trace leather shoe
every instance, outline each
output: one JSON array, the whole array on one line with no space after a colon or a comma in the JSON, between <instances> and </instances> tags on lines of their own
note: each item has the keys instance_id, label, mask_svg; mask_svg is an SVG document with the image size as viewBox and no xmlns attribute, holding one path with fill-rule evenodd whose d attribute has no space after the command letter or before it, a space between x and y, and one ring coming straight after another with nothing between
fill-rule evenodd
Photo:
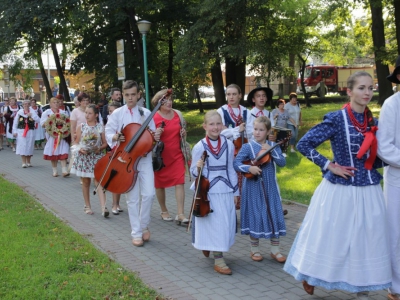
<instances>
[{"instance_id":1,"label":"leather shoe","mask_svg":"<svg viewBox=\"0 0 400 300\"><path fill-rule=\"evenodd\" d=\"M221 267L217 265L214 265L214 271L219 273L223 275L231 275L232 273L232 272L230 268L226 266L227 267Z\"/></svg>"},{"instance_id":2,"label":"leather shoe","mask_svg":"<svg viewBox=\"0 0 400 300\"><path fill-rule=\"evenodd\" d=\"M112 209L112 213L115 215L119 215L119 214L118 210L116 210Z\"/></svg>"},{"instance_id":3,"label":"leather shoe","mask_svg":"<svg viewBox=\"0 0 400 300\"><path fill-rule=\"evenodd\" d=\"M302 281L303 287L306 292L310 295L313 295L314 293L314 286L308 284L307 281L303 280L305 281Z\"/></svg>"},{"instance_id":4,"label":"leather shoe","mask_svg":"<svg viewBox=\"0 0 400 300\"><path fill-rule=\"evenodd\" d=\"M203 255L208 258L210 254L210 251L208 250L202 250Z\"/></svg>"},{"instance_id":5,"label":"leather shoe","mask_svg":"<svg viewBox=\"0 0 400 300\"><path fill-rule=\"evenodd\" d=\"M260 252L254 252L256 253L251 252L251 258L253 261L257 261L258 262L263 260L263 257Z\"/></svg>"},{"instance_id":6,"label":"leather shoe","mask_svg":"<svg viewBox=\"0 0 400 300\"><path fill-rule=\"evenodd\" d=\"M388 295L388 299L391 300L400 300L400 295L398 294L393 294L389 293Z\"/></svg>"},{"instance_id":7,"label":"leather shoe","mask_svg":"<svg viewBox=\"0 0 400 300\"><path fill-rule=\"evenodd\" d=\"M272 258L276 260L276 261L280 263L284 263L286 261L286 257L284 256L279 252L275 254L272 253L270 254Z\"/></svg>"},{"instance_id":8,"label":"leather shoe","mask_svg":"<svg viewBox=\"0 0 400 300\"><path fill-rule=\"evenodd\" d=\"M139 247L143 246L143 239L139 238L136 238L132 240L132 244L137 247Z\"/></svg>"},{"instance_id":9,"label":"leather shoe","mask_svg":"<svg viewBox=\"0 0 400 300\"><path fill-rule=\"evenodd\" d=\"M142 237L143 241L144 241L146 242L150 240L150 230L149 232L148 228L144 229L143 232Z\"/></svg>"},{"instance_id":10,"label":"leather shoe","mask_svg":"<svg viewBox=\"0 0 400 300\"><path fill-rule=\"evenodd\" d=\"M284 208L283 213L284 216L288 214L288 210L286 208L285 210Z\"/></svg>"}]
</instances>

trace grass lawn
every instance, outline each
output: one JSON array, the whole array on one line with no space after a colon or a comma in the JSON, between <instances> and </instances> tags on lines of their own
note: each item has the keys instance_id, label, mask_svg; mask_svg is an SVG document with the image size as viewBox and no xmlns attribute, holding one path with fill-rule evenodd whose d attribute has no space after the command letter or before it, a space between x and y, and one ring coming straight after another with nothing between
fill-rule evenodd
<instances>
[{"instance_id":1,"label":"grass lawn","mask_svg":"<svg viewBox=\"0 0 400 300\"><path fill-rule=\"evenodd\" d=\"M30 196L17 186L0 177L0 203L3 208L0 217L0 237L2 241L0 252L1 257L0 264L0 299L158 299L162 299L155 291L145 286L135 274L127 271L93 246L90 242L47 211Z\"/></svg>"},{"instance_id":2,"label":"grass lawn","mask_svg":"<svg viewBox=\"0 0 400 300\"><path fill-rule=\"evenodd\" d=\"M288 152L286 168L278 168L277 175L281 191L281 195L283 199L290 200L305 204L309 204L312 195L322 178L320 168L314 164L297 152L292 154ZM303 125L300 127L299 138L303 136L310 128L322 121L323 117L326 113L340 109L345 102L340 103L335 103L315 104L310 108L302 106ZM187 140L192 146L205 136L204 130L202 124L204 115L200 114L198 110L191 110L193 111L182 112L188 124L187 128L188 132ZM322 154L330 159L333 157L329 142L324 142L318 149ZM379 117L380 107L374 100L369 106L375 117Z\"/></svg>"}]
</instances>

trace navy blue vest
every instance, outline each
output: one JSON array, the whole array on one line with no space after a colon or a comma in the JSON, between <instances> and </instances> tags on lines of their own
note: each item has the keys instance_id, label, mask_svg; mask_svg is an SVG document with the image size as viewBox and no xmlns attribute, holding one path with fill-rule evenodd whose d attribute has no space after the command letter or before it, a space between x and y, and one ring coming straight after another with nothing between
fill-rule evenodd
<instances>
[{"instance_id":1,"label":"navy blue vest","mask_svg":"<svg viewBox=\"0 0 400 300\"><path fill-rule=\"evenodd\" d=\"M229 128L231 126L233 128L237 126L234 120L233 121L228 111L222 108L224 115L225 126ZM247 118L247 110L245 110L243 114L243 120L246 124Z\"/></svg>"}]
</instances>

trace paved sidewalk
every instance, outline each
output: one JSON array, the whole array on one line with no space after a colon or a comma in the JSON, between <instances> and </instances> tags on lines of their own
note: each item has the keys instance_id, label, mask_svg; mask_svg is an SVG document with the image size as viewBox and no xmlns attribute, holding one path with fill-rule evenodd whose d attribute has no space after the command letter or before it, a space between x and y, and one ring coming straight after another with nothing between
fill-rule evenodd
<instances>
[{"instance_id":1,"label":"paved sidewalk","mask_svg":"<svg viewBox=\"0 0 400 300\"><path fill-rule=\"evenodd\" d=\"M269 258L269 240L260 240L260 248L265 259L261 262L253 262L250 257L250 245L248 236L236 235L236 241L230 252L223 254L233 273L231 277L213 272L213 259L206 258L191 245L191 236L183 226L178 226L173 222L165 222L161 220L158 202L154 201L152 209L152 220L150 225L151 239L144 247L135 247L131 244L130 227L127 212L105 219L101 216L101 211L97 196L91 196L92 209L96 212L92 216L84 214L83 209L84 204L79 179L74 174L69 178L53 177L50 162L42 160L42 151L36 149L32 161L32 168L22 169L20 157L6 147L0 154L0 174L10 181L19 185L32 195L48 209L78 232L86 237L97 247L128 269L138 274L144 282L166 297L173 299L292 299L355 299L355 294L338 291L328 291L317 287L313 296L307 295L300 284L282 270L282 265ZM281 238L281 249L283 254L287 255L296 233L304 217L306 208L298 205L284 205L290 211L286 218L287 236ZM175 216L177 210L173 189L167 189L167 203L171 216ZM185 212L188 217L192 194L187 182L186 189ZM370 293L371 299L386 299L386 291ZM108 207L111 213L111 195L107 194ZM124 196L121 200L122 208L127 209ZM62 169L59 164L59 175Z\"/></svg>"}]
</instances>

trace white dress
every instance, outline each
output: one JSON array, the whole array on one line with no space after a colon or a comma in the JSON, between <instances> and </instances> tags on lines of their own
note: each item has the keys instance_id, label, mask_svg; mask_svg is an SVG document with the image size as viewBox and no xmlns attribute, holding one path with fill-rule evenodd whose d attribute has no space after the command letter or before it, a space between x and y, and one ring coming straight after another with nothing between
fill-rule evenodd
<instances>
[{"instance_id":1,"label":"white dress","mask_svg":"<svg viewBox=\"0 0 400 300\"><path fill-rule=\"evenodd\" d=\"M69 144L63 139L61 139L58 146L54 151L55 145L55 138L51 136L46 132L45 134L47 141L44 150L44 159L47 160L63 160L68 159L69 148ZM50 115L54 114L54 113L50 108L43 113L41 118L40 121L40 125L43 126ZM64 110L59 110L60 115L61 114L65 114Z\"/></svg>"},{"instance_id":2,"label":"white dress","mask_svg":"<svg viewBox=\"0 0 400 300\"><path fill-rule=\"evenodd\" d=\"M17 137L16 154L26 156L33 156L35 137L34 122L40 122L40 119L34 110L30 107L30 113L32 114L30 118L32 123L33 129L28 130L25 137L23 136L25 129L25 122L22 129L21 127L21 123L19 127L18 124L25 121L28 116L24 113L24 109L20 109L17 113L14 119L12 133L17 133Z\"/></svg>"},{"instance_id":3,"label":"white dress","mask_svg":"<svg viewBox=\"0 0 400 300\"><path fill-rule=\"evenodd\" d=\"M35 109L31 107L36 113L39 117L39 121L35 123L35 143L40 144L45 141L45 132L44 128L40 126L40 118L43 113L42 108L39 106L38 105L36 109Z\"/></svg>"},{"instance_id":4,"label":"white dress","mask_svg":"<svg viewBox=\"0 0 400 300\"><path fill-rule=\"evenodd\" d=\"M210 151L205 139L203 139L195 145L192 151L192 164L190 171L194 177L198 177L196 163L203 154L206 149L209 156L203 169L203 175L210 181L210 188L208 194L208 198L210 201L210 208L214 211L205 217L194 217L192 229L192 244L196 249L203 250L227 252L234 243L235 239L236 225L236 215L234 201L234 196L239 196L237 174L233 167L234 151L233 143L221 135L221 149L217 156ZM213 147L217 147L217 141L210 140ZM194 182L191 188L194 190Z\"/></svg>"},{"instance_id":5,"label":"white dress","mask_svg":"<svg viewBox=\"0 0 400 300\"><path fill-rule=\"evenodd\" d=\"M6 135L7 139L14 140L15 140L15 138L12 133L12 129L13 123L8 122L6 128ZM7 110L3 113L7 113L9 110L11 113L11 117L14 118L17 113L20 109L20 108L18 105L17 108L13 108L10 106L8 106L8 110Z\"/></svg>"}]
</instances>

